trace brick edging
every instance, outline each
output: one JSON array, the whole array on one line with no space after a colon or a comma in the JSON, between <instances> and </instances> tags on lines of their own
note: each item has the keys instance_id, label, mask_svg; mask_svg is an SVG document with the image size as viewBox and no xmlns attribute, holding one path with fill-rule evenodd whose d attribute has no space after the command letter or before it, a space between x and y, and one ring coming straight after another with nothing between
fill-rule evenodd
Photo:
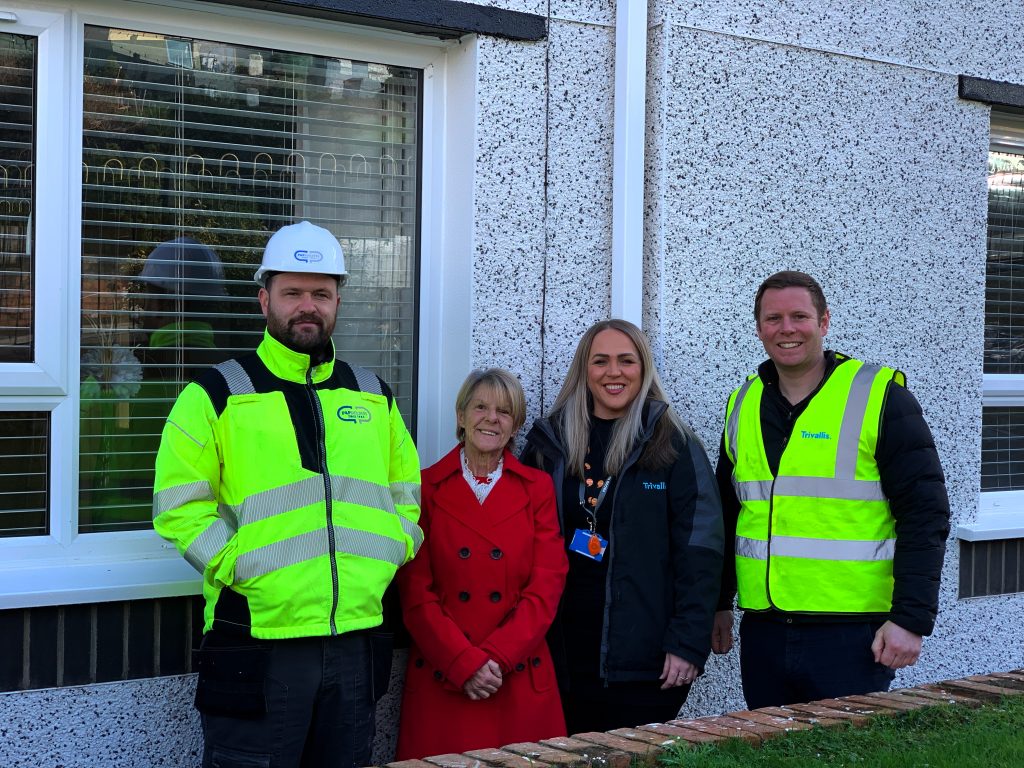
<instances>
[{"instance_id":1,"label":"brick edging","mask_svg":"<svg viewBox=\"0 0 1024 768\"><path fill-rule=\"evenodd\" d=\"M1006 672L976 675L887 692L822 700L808 703L741 711L700 718L671 720L667 723L616 729L607 733L594 732L543 740L538 743L517 743L498 748L475 750L460 754L448 754L389 763L385 768L579 768L596 764L604 768L629 768L635 759L646 765L655 765L660 753L670 746L716 742L731 738L740 738L755 744L791 731L830 726L845 722L858 726L865 725L875 716L897 714L926 707L947 704L964 704L974 708L1008 695L1024 695L1024 669Z\"/></svg>"}]
</instances>

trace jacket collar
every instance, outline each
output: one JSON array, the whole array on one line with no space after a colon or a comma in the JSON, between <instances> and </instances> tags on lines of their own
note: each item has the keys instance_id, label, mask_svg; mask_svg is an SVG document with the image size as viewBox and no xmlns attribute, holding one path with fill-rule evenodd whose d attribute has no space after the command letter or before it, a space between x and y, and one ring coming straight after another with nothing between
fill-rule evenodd
<instances>
[{"instance_id":1,"label":"jacket collar","mask_svg":"<svg viewBox=\"0 0 1024 768\"><path fill-rule=\"evenodd\" d=\"M422 473L424 482L438 484L454 474L461 474L462 470L460 455L461 445L457 445L441 459ZM506 447L503 453L503 472L511 472L525 478L529 476L529 470Z\"/></svg>"},{"instance_id":2,"label":"jacket collar","mask_svg":"<svg viewBox=\"0 0 1024 768\"><path fill-rule=\"evenodd\" d=\"M270 335L269 331L265 329L263 339L256 352L269 370L279 378L304 385L307 381L307 373L310 369L310 355L293 351ZM312 379L313 383L319 383L329 378L333 372L335 348L331 339L331 355L327 361L314 367L312 373Z\"/></svg>"},{"instance_id":3,"label":"jacket collar","mask_svg":"<svg viewBox=\"0 0 1024 768\"><path fill-rule=\"evenodd\" d=\"M556 413L548 417L539 418L535 421L526 441L535 445L546 455L550 457L564 456L565 452L558 429L558 417ZM642 446L651 438L658 422L668 409L668 404L663 401L648 399L644 405L641 418L641 428L638 443Z\"/></svg>"}]
</instances>

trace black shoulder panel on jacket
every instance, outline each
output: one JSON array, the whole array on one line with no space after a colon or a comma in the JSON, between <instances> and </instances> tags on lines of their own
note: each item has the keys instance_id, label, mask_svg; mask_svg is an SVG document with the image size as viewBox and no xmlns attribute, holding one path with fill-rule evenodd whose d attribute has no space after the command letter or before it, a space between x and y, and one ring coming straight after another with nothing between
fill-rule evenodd
<instances>
[{"instance_id":1,"label":"black shoulder panel on jacket","mask_svg":"<svg viewBox=\"0 0 1024 768\"><path fill-rule=\"evenodd\" d=\"M356 391L371 391L371 387L360 384L360 378L373 377L376 381L381 393L386 397L389 411L392 406L394 398L392 391L388 385L380 378L367 369L358 368L340 359L336 359L331 377L322 383L317 385L317 388L345 388Z\"/></svg>"},{"instance_id":2,"label":"black shoulder panel on jacket","mask_svg":"<svg viewBox=\"0 0 1024 768\"><path fill-rule=\"evenodd\" d=\"M206 392L218 417L222 414L226 406L230 391L229 386L223 374L217 368L213 367L200 372L193 381Z\"/></svg>"}]
</instances>

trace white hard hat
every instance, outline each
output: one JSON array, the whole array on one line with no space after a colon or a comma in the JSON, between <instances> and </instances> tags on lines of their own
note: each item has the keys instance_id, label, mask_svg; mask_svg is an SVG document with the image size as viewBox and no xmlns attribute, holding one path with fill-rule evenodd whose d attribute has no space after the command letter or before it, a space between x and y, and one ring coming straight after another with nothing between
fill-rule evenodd
<instances>
[{"instance_id":1,"label":"white hard hat","mask_svg":"<svg viewBox=\"0 0 1024 768\"><path fill-rule=\"evenodd\" d=\"M284 226L272 235L265 248L261 264L254 277L257 284L264 288L266 274L277 272L294 272L332 275L342 279L347 275L342 248L338 240L326 229L306 221Z\"/></svg>"}]
</instances>

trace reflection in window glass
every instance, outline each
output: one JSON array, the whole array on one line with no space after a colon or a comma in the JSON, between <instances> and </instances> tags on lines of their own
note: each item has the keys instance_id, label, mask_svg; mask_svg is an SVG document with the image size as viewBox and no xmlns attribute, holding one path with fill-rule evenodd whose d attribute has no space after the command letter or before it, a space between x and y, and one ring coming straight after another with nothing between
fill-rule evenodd
<instances>
[{"instance_id":1,"label":"reflection in window glass","mask_svg":"<svg viewBox=\"0 0 1024 768\"><path fill-rule=\"evenodd\" d=\"M1024 490L1024 407L983 407L982 439L982 468L981 487L982 491L1001 491Z\"/></svg>"},{"instance_id":2,"label":"reflection in window glass","mask_svg":"<svg viewBox=\"0 0 1024 768\"><path fill-rule=\"evenodd\" d=\"M42 535L48 533L48 475L49 413L2 411L0 415L0 536L7 537L15 536Z\"/></svg>"},{"instance_id":3,"label":"reflection in window glass","mask_svg":"<svg viewBox=\"0 0 1024 768\"><path fill-rule=\"evenodd\" d=\"M341 357L374 370L393 385L401 411L411 423L414 394L420 73L406 68L102 27L86 27L84 77L80 498L80 531L96 531L149 526L154 456L165 417L174 398L198 370L258 346L264 325L252 277L269 234L284 224L305 219L329 228L342 242L350 275L334 339Z\"/></svg>"},{"instance_id":4,"label":"reflection in window glass","mask_svg":"<svg viewBox=\"0 0 1024 768\"><path fill-rule=\"evenodd\" d=\"M984 369L986 373L1024 374L1024 155L1003 151L991 151L989 155L988 176L989 195L986 286Z\"/></svg>"},{"instance_id":5,"label":"reflection in window glass","mask_svg":"<svg viewBox=\"0 0 1024 768\"><path fill-rule=\"evenodd\" d=\"M32 311L32 231L34 146L35 38L0 32L0 362L30 362L34 359Z\"/></svg>"}]
</instances>

